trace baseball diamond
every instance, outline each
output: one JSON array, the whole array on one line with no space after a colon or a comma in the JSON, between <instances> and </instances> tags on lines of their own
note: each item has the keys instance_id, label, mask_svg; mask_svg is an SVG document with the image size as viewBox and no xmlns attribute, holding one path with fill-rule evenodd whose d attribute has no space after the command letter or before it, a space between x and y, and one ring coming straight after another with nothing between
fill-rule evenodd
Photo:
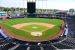
<instances>
[{"instance_id":1,"label":"baseball diamond","mask_svg":"<svg viewBox=\"0 0 75 50\"><path fill-rule=\"evenodd\" d=\"M30 41L37 42L50 40L55 38L56 37L62 35L60 34L64 34L63 33L64 22L62 20L56 19L51 19L37 18L18 18L16 19L8 19L4 21L0 20L0 25L8 37L9 36L11 38L20 39L18 40L26 41Z\"/></svg>"}]
</instances>

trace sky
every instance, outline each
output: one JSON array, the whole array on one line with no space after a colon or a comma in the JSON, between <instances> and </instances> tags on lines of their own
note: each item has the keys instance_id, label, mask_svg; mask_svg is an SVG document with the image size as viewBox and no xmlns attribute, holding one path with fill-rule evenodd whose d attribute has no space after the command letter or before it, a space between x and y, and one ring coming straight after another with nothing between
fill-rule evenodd
<instances>
[{"instance_id":1,"label":"sky","mask_svg":"<svg viewBox=\"0 0 75 50\"><path fill-rule=\"evenodd\" d=\"M75 0L36 0L36 8L41 9L55 9L64 10L68 10L72 8L75 9ZM0 0L0 6L7 7L16 7L27 8L27 0Z\"/></svg>"}]
</instances>

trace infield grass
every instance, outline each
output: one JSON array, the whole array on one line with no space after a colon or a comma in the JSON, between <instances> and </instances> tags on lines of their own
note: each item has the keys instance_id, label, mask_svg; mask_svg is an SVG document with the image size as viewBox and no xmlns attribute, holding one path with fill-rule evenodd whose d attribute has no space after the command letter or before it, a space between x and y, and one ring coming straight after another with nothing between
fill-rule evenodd
<instances>
[{"instance_id":1,"label":"infield grass","mask_svg":"<svg viewBox=\"0 0 75 50\"><path fill-rule=\"evenodd\" d=\"M22 28L21 29L33 32L41 32L43 30L48 28L49 27L39 25L33 24L31 25L25 26Z\"/></svg>"}]
</instances>

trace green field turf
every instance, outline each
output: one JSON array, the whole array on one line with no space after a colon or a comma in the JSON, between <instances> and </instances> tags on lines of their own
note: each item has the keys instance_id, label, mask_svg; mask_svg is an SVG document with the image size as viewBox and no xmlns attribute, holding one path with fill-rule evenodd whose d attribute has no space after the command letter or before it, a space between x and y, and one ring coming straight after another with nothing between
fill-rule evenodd
<instances>
[{"instance_id":1,"label":"green field turf","mask_svg":"<svg viewBox=\"0 0 75 50\"><path fill-rule=\"evenodd\" d=\"M41 32L43 30L48 28L49 27L39 25L33 24L31 25L25 26L22 28L21 29L33 32L39 32L37 31Z\"/></svg>"},{"instance_id":2,"label":"green field turf","mask_svg":"<svg viewBox=\"0 0 75 50\"><path fill-rule=\"evenodd\" d=\"M62 21L57 19L52 19L38 18L17 18L15 19L8 19L4 21L2 20L0 20L0 23L8 29L9 31L18 36L22 36L22 37L35 39L40 38L46 38L55 34L56 34L56 31L57 33L60 29L59 25L60 27L62 23ZM23 23L27 23L28 22L38 22L52 24L57 25L51 29L48 30L44 32L43 31L43 35L38 37L33 36L29 34L29 33L22 30L16 29L10 26L17 24ZM26 29L30 28L31 31L31 26L28 26ZM45 29L42 27L43 28L39 27L41 30L42 28ZM22 28L25 29L25 28L26 27ZM33 28L33 30L34 30L34 29ZM39 30L38 29L38 31L39 31Z\"/></svg>"}]
</instances>

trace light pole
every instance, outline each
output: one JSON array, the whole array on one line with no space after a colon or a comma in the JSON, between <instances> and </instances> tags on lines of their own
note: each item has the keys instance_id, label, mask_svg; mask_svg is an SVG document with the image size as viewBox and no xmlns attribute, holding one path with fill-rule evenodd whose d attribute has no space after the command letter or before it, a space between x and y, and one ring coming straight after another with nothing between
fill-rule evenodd
<instances>
[{"instance_id":1,"label":"light pole","mask_svg":"<svg viewBox=\"0 0 75 50\"><path fill-rule=\"evenodd\" d=\"M24 6L24 0L23 1L23 15L25 13Z\"/></svg>"}]
</instances>

